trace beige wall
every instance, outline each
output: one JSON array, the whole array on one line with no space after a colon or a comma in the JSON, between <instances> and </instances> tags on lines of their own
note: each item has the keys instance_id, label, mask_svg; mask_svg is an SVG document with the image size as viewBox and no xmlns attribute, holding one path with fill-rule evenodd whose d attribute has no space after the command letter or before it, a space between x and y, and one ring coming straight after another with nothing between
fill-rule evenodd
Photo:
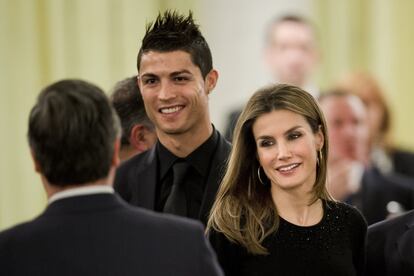
<instances>
[{"instance_id":1,"label":"beige wall","mask_svg":"<svg viewBox=\"0 0 414 276\"><path fill-rule=\"evenodd\" d=\"M401 146L414 150L414 127L410 119L414 116L413 106L414 98L411 82L413 74L414 54L412 49L414 45L414 2L409 0L353 0L341 1L315 0L315 19L320 29L324 53L323 62L320 72L319 78L324 87L329 87L338 76L352 70L364 70L370 72L377 78L384 89L393 113L394 141Z\"/></svg>"},{"instance_id":2,"label":"beige wall","mask_svg":"<svg viewBox=\"0 0 414 276\"><path fill-rule=\"evenodd\" d=\"M0 0L0 33L1 37L0 52L0 89L1 93L0 110L1 133L0 138L1 151L0 164L0 229L31 218L40 213L44 208L46 201L39 177L35 174L26 140L27 122L28 115L37 95L42 87L61 78L81 78L96 83L106 91L117 81L136 73L135 61L138 48L145 29L145 24L154 18L158 11L170 6L187 11L193 1L81 0Z\"/></svg>"}]
</instances>

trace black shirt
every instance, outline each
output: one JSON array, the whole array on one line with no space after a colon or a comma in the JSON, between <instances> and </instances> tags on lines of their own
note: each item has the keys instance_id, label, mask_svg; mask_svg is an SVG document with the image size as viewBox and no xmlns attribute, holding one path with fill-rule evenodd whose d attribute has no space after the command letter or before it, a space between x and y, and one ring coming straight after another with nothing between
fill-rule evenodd
<instances>
[{"instance_id":1,"label":"black shirt","mask_svg":"<svg viewBox=\"0 0 414 276\"><path fill-rule=\"evenodd\" d=\"M190 166L184 181L187 203L187 217L191 218L198 219L207 179L209 174L212 157L216 149L218 142L218 134L213 126L213 131L210 137L201 145L186 157L184 159ZM159 141L156 146L157 157L159 162L158 167L159 168L157 185L156 189L155 206L155 211L162 211L166 201L171 191L172 180L173 176L172 169L173 164L182 159L173 154L164 146Z\"/></svg>"},{"instance_id":2,"label":"black shirt","mask_svg":"<svg viewBox=\"0 0 414 276\"><path fill-rule=\"evenodd\" d=\"M228 240L223 234L214 231L210 231L210 240L226 276L236 276L295 275L363 275L365 252L365 241L367 226L363 217L356 209L344 203L324 201L324 215L321 221L315 225L304 227L292 224L280 217L279 229L264 240L262 244L268 249L270 255L255 255L248 253L245 248Z\"/></svg>"}]
</instances>

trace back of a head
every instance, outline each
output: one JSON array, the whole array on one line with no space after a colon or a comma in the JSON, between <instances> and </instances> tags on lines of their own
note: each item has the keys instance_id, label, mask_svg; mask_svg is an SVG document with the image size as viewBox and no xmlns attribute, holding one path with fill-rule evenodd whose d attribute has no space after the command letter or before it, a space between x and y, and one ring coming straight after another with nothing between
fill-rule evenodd
<instances>
[{"instance_id":1,"label":"back of a head","mask_svg":"<svg viewBox=\"0 0 414 276\"><path fill-rule=\"evenodd\" d=\"M94 85L81 80L62 80L48 86L42 90L35 105L31 111L29 119L28 140L35 159L42 175L46 177L49 183L58 186L65 186L77 184L83 184L101 179L108 175L111 165L114 152L114 144L120 133L119 120L108 99L101 89Z\"/></svg>"},{"instance_id":2,"label":"back of a head","mask_svg":"<svg viewBox=\"0 0 414 276\"><path fill-rule=\"evenodd\" d=\"M120 119L122 128L122 135L121 142L122 146L130 144L129 139L131 131L134 125L141 124L151 130L155 127L153 125L146 113L144 104L141 93L137 84L137 78L138 77L134 76L118 82L113 89L110 99Z\"/></svg>"},{"instance_id":3,"label":"back of a head","mask_svg":"<svg viewBox=\"0 0 414 276\"><path fill-rule=\"evenodd\" d=\"M167 10L164 14L159 14L155 21L147 26L146 33L142 41L142 45L138 54L137 63L138 72L140 69L141 59L143 54L151 51L162 52L183 51L189 53L192 61L200 70L204 79L212 69L212 59L211 52L207 43L200 31L198 25L194 22L191 11L187 17L180 15L176 12Z\"/></svg>"}]
</instances>

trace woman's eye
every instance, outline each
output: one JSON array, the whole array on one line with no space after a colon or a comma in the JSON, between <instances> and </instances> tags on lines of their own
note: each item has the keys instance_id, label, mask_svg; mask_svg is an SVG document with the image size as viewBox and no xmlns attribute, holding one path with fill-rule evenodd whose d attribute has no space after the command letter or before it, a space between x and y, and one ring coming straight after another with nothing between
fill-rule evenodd
<instances>
[{"instance_id":1,"label":"woman's eye","mask_svg":"<svg viewBox=\"0 0 414 276\"><path fill-rule=\"evenodd\" d=\"M300 133L292 133L288 135L288 139L290 140L294 140L299 138L303 135Z\"/></svg>"},{"instance_id":2,"label":"woman's eye","mask_svg":"<svg viewBox=\"0 0 414 276\"><path fill-rule=\"evenodd\" d=\"M270 140L262 140L261 142L260 140L260 144L259 142L260 147L268 147L274 145L274 142Z\"/></svg>"}]
</instances>

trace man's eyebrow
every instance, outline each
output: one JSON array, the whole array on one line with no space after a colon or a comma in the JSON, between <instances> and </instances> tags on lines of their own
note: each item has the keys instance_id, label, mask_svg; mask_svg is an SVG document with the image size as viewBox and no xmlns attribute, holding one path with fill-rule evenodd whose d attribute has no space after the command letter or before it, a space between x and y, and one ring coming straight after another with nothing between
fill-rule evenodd
<instances>
[{"instance_id":1,"label":"man's eyebrow","mask_svg":"<svg viewBox=\"0 0 414 276\"><path fill-rule=\"evenodd\" d=\"M138 75L138 77L139 79L145 77L157 77L157 75L152 73L145 73L141 75Z\"/></svg>"},{"instance_id":2,"label":"man's eyebrow","mask_svg":"<svg viewBox=\"0 0 414 276\"><path fill-rule=\"evenodd\" d=\"M171 73L170 76L176 76L182 74L192 74L191 72L186 69L182 69L184 70L176 71Z\"/></svg>"}]
</instances>

